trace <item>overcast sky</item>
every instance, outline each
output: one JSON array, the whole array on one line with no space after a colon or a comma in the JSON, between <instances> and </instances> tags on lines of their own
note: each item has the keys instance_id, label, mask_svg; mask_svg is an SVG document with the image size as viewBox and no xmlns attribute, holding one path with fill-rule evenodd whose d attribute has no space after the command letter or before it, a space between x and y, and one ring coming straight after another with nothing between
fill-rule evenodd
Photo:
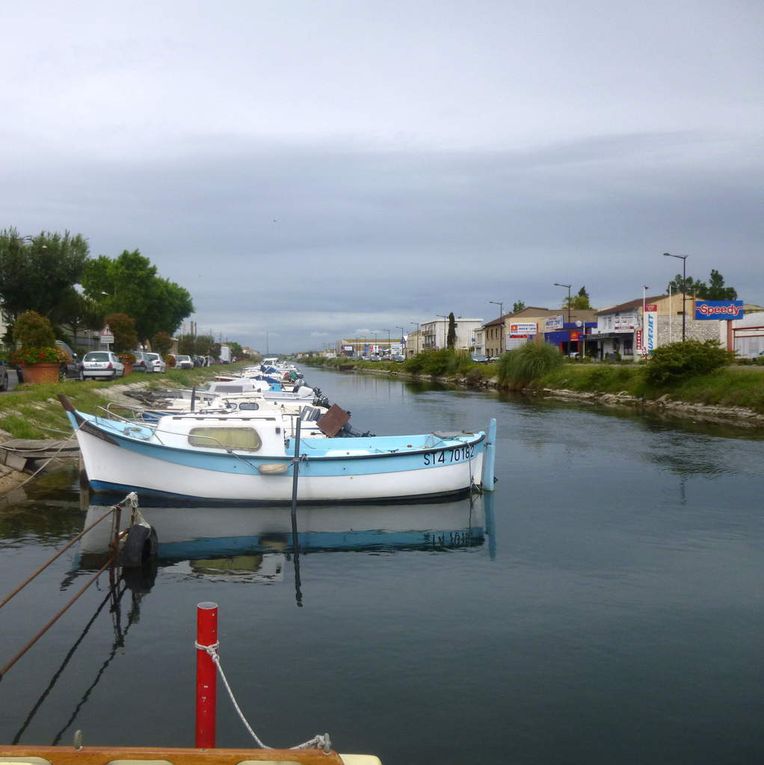
<instances>
[{"instance_id":1,"label":"overcast sky","mask_svg":"<svg viewBox=\"0 0 764 765\"><path fill-rule=\"evenodd\" d=\"M568 293L553 282L585 285L596 308L640 297L643 284L660 294L682 263L660 253L688 254L687 273L703 279L716 267L745 301L764 304L764 91L764 1L651 0L629 3L553 0L486 2L224 0L111 3L28 1L0 6L2 99L0 127L0 228L15 226L21 234L68 230L88 237L92 256L137 249L193 295L198 328L266 351L277 352L323 347L341 337L390 331L446 313L489 320L516 301L554 309Z\"/></svg>"}]
</instances>

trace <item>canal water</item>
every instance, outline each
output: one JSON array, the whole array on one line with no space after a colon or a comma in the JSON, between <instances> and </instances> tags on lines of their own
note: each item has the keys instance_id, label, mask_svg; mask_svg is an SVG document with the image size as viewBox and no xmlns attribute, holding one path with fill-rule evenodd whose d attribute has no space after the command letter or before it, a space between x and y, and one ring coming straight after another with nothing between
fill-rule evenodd
<instances>
[{"instance_id":1,"label":"canal water","mask_svg":"<svg viewBox=\"0 0 764 765\"><path fill-rule=\"evenodd\" d=\"M0 741L44 744L69 743L78 728L90 744L190 746L194 739L195 605L203 600L219 603L221 660L241 708L260 737L271 746L289 746L328 730L338 751L377 753L386 765L432 763L759 763L764 761L764 442L688 425L544 402L503 399L492 393L456 392L381 378L306 370L307 379L352 412L354 427L379 434L485 428L491 416L498 419L496 495L430 505L301 511L303 553L296 568L281 511L155 508L162 556L157 567L109 592L108 577L85 593L63 618L0 682ZM61 471L31 485L0 506L0 597L81 529L91 500L81 495L74 471ZM0 664L6 662L92 574L94 563L75 546L0 612ZM249 746L250 739L226 698L219 696L218 746Z\"/></svg>"}]
</instances>

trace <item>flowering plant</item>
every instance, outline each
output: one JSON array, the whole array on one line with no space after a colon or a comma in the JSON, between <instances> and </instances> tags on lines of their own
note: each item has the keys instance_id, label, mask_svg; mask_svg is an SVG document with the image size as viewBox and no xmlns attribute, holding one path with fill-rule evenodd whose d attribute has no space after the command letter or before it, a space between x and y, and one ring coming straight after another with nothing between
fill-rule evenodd
<instances>
[{"instance_id":1,"label":"flowering plant","mask_svg":"<svg viewBox=\"0 0 764 765\"><path fill-rule=\"evenodd\" d=\"M44 363L60 364L66 362L67 358L65 352L54 346L25 346L10 353L10 361L14 364L23 364L30 365Z\"/></svg>"},{"instance_id":2,"label":"flowering plant","mask_svg":"<svg viewBox=\"0 0 764 765\"><path fill-rule=\"evenodd\" d=\"M128 352L123 352L118 354L118 357L123 364L134 364L136 360L136 356L132 353Z\"/></svg>"}]
</instances>

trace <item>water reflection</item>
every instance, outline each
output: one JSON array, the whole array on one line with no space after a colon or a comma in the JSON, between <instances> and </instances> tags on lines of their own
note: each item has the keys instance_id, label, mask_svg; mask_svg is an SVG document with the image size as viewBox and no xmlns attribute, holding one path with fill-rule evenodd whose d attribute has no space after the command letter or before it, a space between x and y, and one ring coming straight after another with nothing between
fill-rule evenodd
<instances>
[{"instance_id":1,"label":"water reflection","mask_svg":"<svg viewBox=\"0 0 764 765\"><path fill-rule=\"evenodd\" d=\"M140 512L157 532L159 565L192 576L269 583L283 580L285 563L294 553L289 509L284 507L249 507L173 506L154 502L140 505ZM351 507L302 507L297 512L298 549L301 554L348 551L445 550L483 545L486 529L485 495L446 502L402 505L366 505ZM88 570L103 563L113 533L110 522L98 524L83 537L80 546L80 567ZM89 504L82 528L91 525L111 510L112 504ZM127 527L129 518L126 512L119 523L123 529Z\"/></svg>"}]
</instances>

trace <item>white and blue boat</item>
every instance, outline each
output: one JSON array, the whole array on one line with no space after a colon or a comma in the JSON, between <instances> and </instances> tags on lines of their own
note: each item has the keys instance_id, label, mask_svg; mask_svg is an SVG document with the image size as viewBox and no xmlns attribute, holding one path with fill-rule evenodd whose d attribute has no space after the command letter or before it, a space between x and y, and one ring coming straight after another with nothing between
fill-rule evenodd
<instances>
[{"instance_id":1,"label":"white and blue boat","mask_svg":"<svg viewBox=\"0 0 764 765\"><path fill-rule=\"evenodd\" d=\"M163 415L153 424L86 414L75 409L64 395L60 397L76 434L88 480L93 492L137 492L149 495L233 503L287 503L292 500L295 468L298 472L296 499L301 503L365 502L426 499L460 495L484 484L487 490L493 489L493 476L482 476L486 439L485 432L434 432L414 435L302 438L295 449L295 419L281 412L253 412L230 414L195 414Z\"/></svg>"}]
</instances>

